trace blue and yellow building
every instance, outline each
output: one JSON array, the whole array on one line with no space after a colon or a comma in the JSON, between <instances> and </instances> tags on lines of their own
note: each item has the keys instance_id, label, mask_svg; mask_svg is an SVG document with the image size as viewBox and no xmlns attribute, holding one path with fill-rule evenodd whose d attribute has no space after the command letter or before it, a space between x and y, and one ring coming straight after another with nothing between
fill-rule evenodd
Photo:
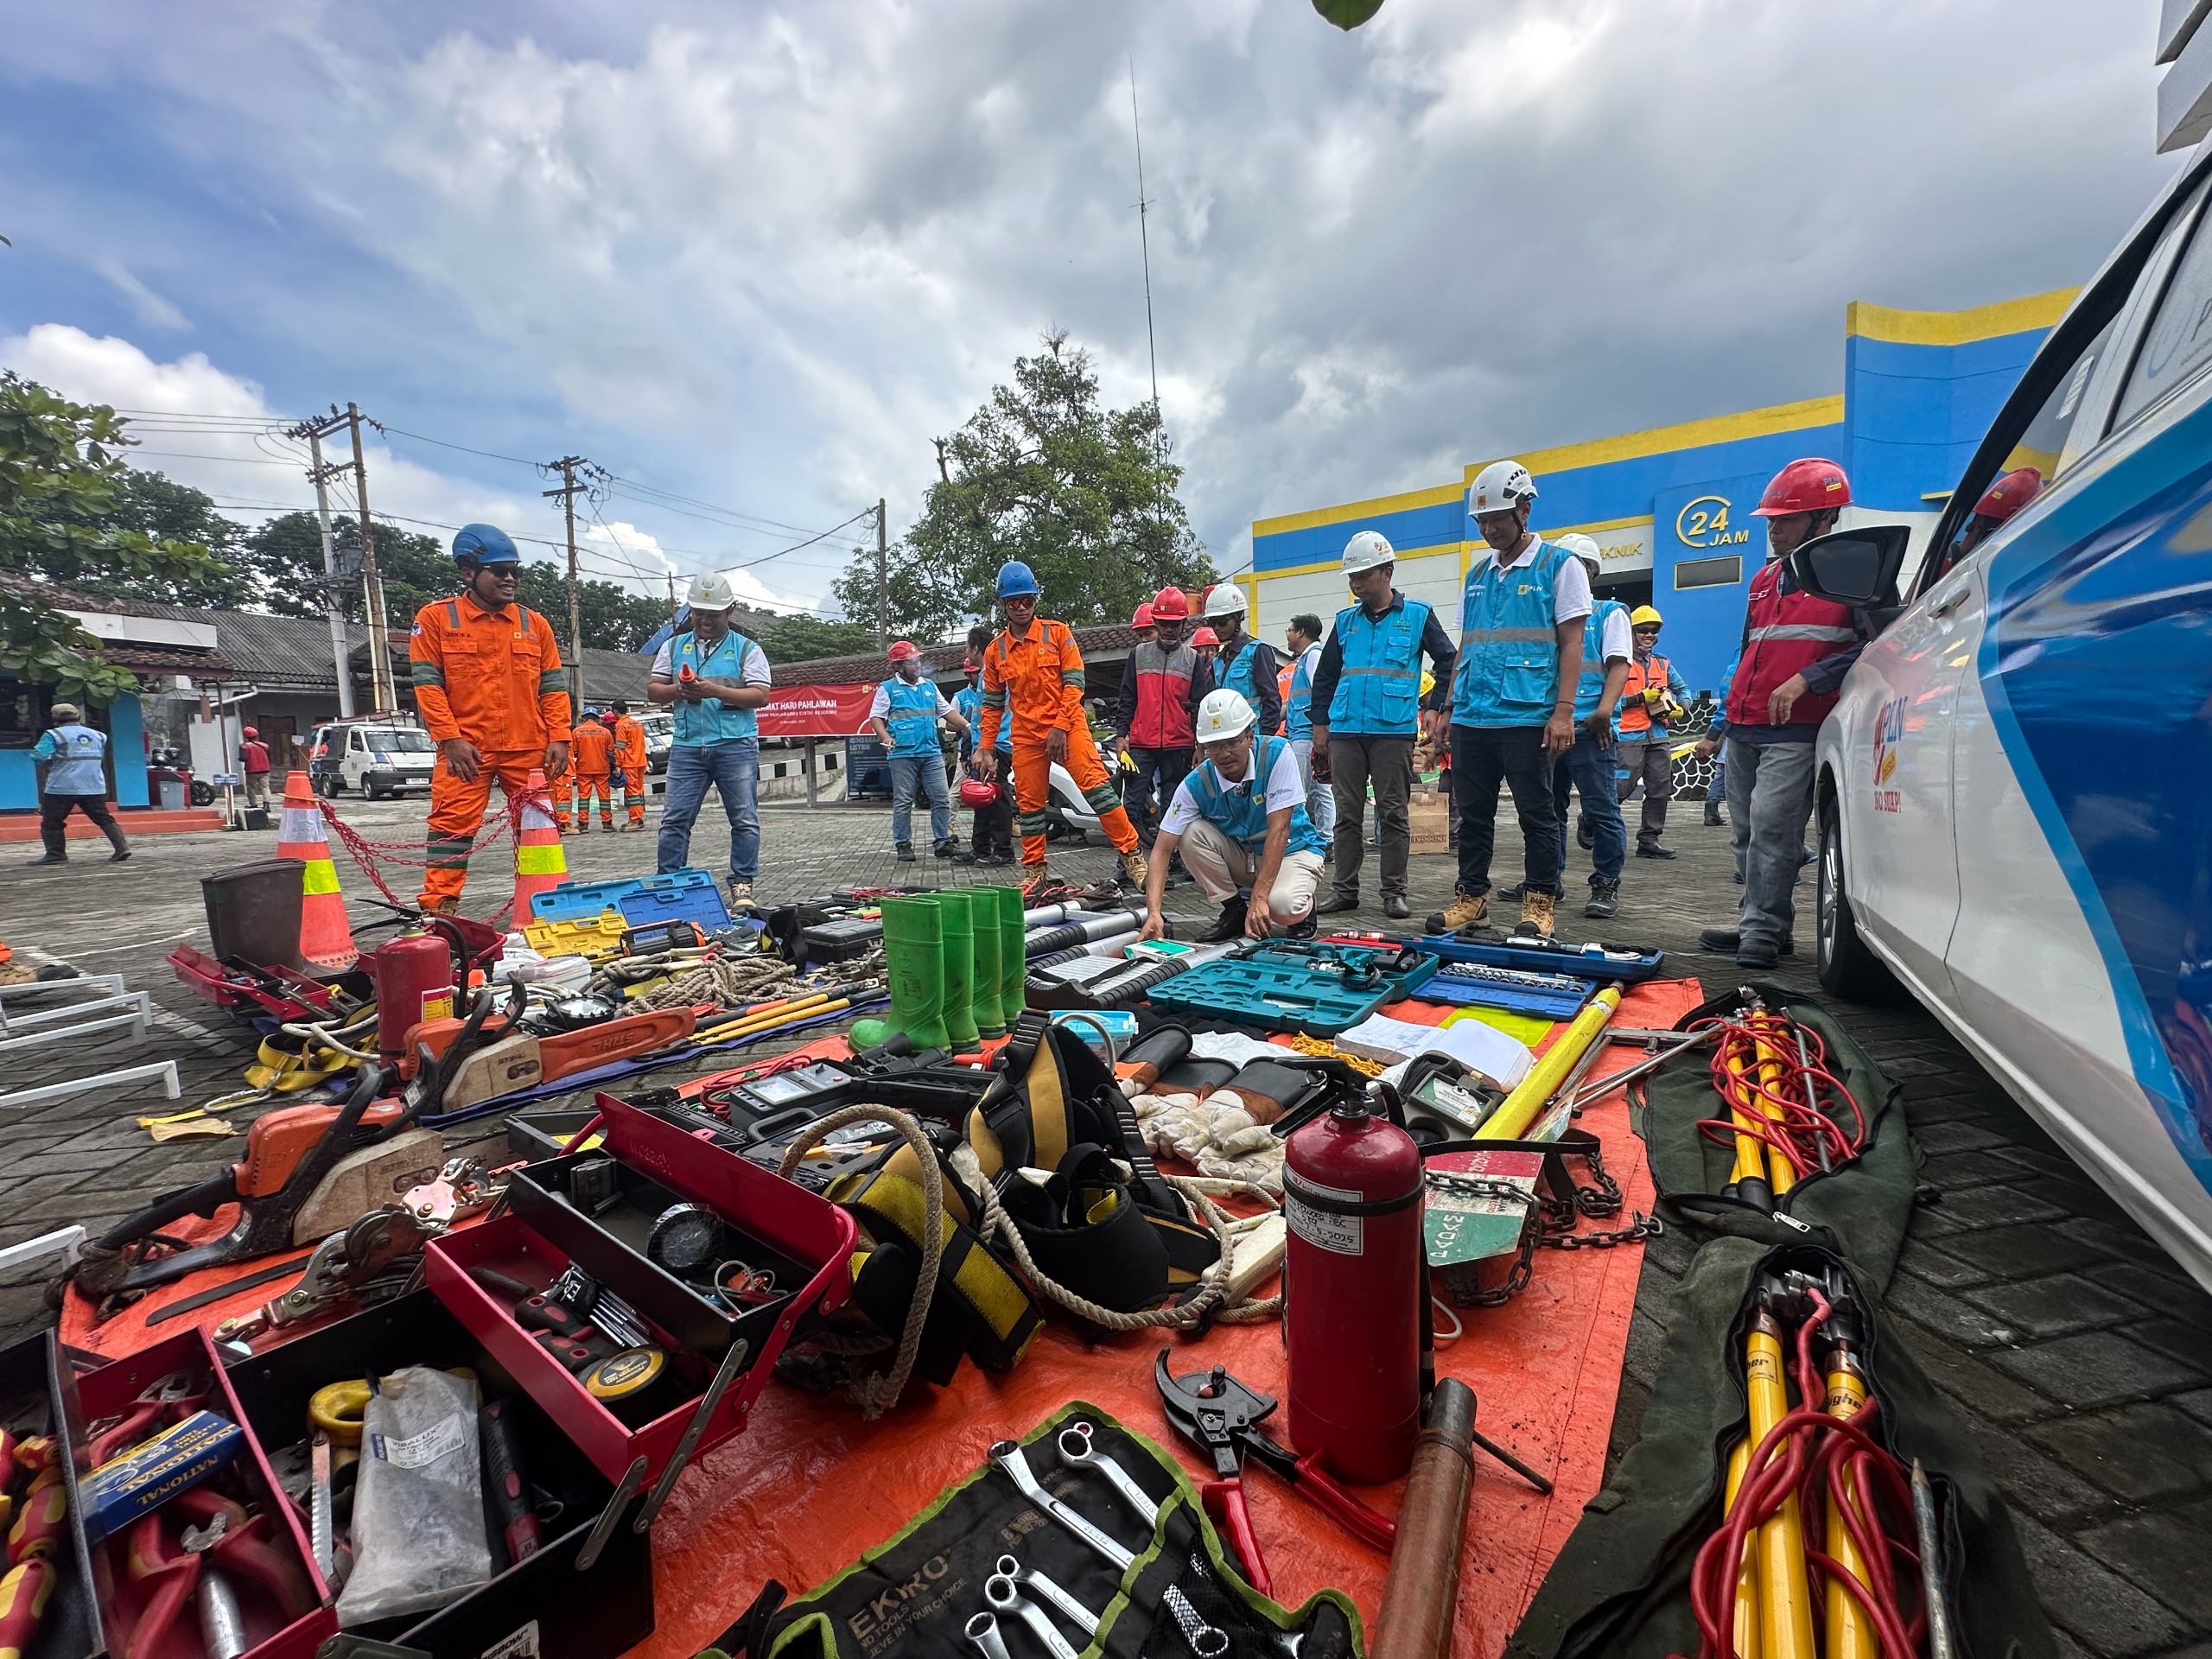
<instances>
[{"instance_id":1,"label":"blue and yellow building","mask_svg":"<svg viewBox=\"0 0 2212 1659\"><path fill-rule=\"evenodd\" d=\"M1632 605L1652 602L1667 618L1662 645L1693 690L1716 690L1738 647L1748 582L1766 556L1763 523L1751 515L1767 481L1790 460L1817 454L1841 463L1851 478L1855 504L1844 523L1904 521L1929 528L2003 401L2077 290L2068 289L1956 312L1904 311L1859 301L1847 307L1842 391L1835 395L1516 454L1536 477L1540 493L1534 526L1548 537L1580 531L1594 537L1605 556L1600 591ZM1398 588L1431 604L1456 628L1461 583L1481 540L1465 511L1465 488L1493 456L1468 461L1460 478L1430 488L1255 521L1253 573L1243 576L1260 637L1278 641L1291 614L1311 610L1326 620L1350 601L1338 563L1344 542L1359 529L1379 530L1398 550Z\"/></svg>"}]
</instances>

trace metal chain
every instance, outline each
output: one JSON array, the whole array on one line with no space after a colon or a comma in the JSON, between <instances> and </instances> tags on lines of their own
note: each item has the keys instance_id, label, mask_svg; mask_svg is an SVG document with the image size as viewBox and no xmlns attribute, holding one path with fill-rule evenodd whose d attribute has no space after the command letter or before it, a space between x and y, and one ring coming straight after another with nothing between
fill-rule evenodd
<instances>
[{"instance_id":1,"label":"metal chain","mask_svg":"<svg viewBox=\"0 0 2212 1659\"><path fill-rule=\"evenodd\" d=\"M1664 1230L1660 1217L1632 1211L1630 1225L1609 1231L1576 1232L1579 1217L1602 1217L1619 1214L1624 1201L1618 1184L1604 1168L1601 1153L1594 1147L1585 1152L1569 1150L1565 1155L1582 1157L1590 1168L1594 1185L1575 1185L1571 1201L1547 1198L1512 1182L1442 1171L1430 1171L1427 1179L1438 1189L1453 1195L1517 1203L1541 1217L1537 1227L1523 1226L1515 1262L1503 1282L1488 1290L1451 1286L1453 1302L1459 1306L1498 1306L1523 1291L1533 1278L1535 1250L1540 1247L1564 1250L1611 1248L1662 1235ZM1474 1276L1470 1273L1454 1275L1464 1281Z\"/></svg>"}]
</instances>

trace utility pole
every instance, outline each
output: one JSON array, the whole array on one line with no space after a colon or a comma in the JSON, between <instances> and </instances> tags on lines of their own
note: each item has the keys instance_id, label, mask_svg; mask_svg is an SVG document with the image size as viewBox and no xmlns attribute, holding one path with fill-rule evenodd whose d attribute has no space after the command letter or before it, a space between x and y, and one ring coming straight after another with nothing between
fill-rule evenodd
<instances>
[{"instance_id":1,"label":"utility pole","mask_svg":"<svg viewBox=\"0 0 2212 1659\"><path fill-rule=\"evenodd\" d=\"M879 651L887 649L888 641L887 599L887 532L885 499L880 498L876 517L877 544L876 563L877 575L877 629Z\"/></svg>"},{"instance_id":2,"label":"utility pole","mask_svg":"<svg viewBox=\"0 0 2212 1659\"><path fill-rule=\"evenodd\" d=\"M565 515L567 553L567 582L569 617L569 664L572 709L579 717L583 708L584 690L578 567L574 507L575 496L589 486L576 483L575 469L586 463L582 458L569 454L553 462L541 464L546 472L559 471L564 480L562 487L541 492L547 498L561 498Z\"/></svg>"},{"instance_id":3,"label":"utility pole","mask_svg":"<svg viewBox=\"0 0 2212 1659\"><path fill-rule=\"evenodd\" d=\"M334 469L323 463L321 437L341 423L334 417L327 422L302 422L288 430L287 436L307 439L311 448L311 466L308 474L315 486L326 577L324 594L336 679L340 716L350 720L355 713L343 598L338 572L327 491L327 480Z\"/></svg>"},{"instance_id":4,"label":"utility pole","mask_svg":"<svg viewBox=\"0 0 2212 1659\"><path fill-rule=\"evenodd\" d=\"M349 401L345 419L351 437L360 531L369 641L372 694L375 713L397 712L397 700L391 659L389 634L383 589L375 561L373 531L361 434L361 417L356 404Z\"/></svg>"}]
</instances>

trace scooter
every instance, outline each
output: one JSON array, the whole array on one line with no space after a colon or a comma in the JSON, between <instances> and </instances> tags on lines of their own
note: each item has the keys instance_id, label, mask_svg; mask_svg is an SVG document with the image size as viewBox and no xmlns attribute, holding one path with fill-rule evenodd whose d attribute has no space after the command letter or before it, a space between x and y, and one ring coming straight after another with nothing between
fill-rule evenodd
<instances>
[{"instance_id":1,"label":"scooter","mask_svg":"<svg viewBox=\"0 0 2212 1659\"><path fill-rule=\"evenodd\" d=\"M1046 807L1047 841L1052 842L1067 841L1077 847L1086 843L1089 834L1100 829L1100 817L1090 805L1071 775L1062 765L1052 764L1049 770L1048 797Z\"/></svg>"}]
</instances>

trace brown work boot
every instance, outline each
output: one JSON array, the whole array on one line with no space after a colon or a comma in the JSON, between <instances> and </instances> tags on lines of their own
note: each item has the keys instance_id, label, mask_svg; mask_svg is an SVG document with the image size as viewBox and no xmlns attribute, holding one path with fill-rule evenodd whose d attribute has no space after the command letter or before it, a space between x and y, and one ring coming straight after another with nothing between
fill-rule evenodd
<instances>
[{"instance_id":1,"label":"brown work boot","mask_svg":"<svg viewBox=\"0 0 2212 1659\"><path fill-rule=\"evenodd\" d=\"M1443 913L1440 931L1455 932L1464 929L1485 925L1489 895L1469 895L1456 888L1452 902Z\"/></svg>"},{"instance_id":2,"label":"brown work boot","mask_svg":"<svg viewBox=\"0 0 2212 1659\"><path fill-rule=\"evenodd\" d=\"M1146 855L1141 847L1134 847L1119 855L1122 871L1130 886L1140 891L1145 889L1148 877L1148 867Z\"/></svg>"},{"instance_id":3,"label":"brown work boot","mask_svg":"<svg viewBox=\"0 0 2212 1659\"><path fill-rule=\"evenodd\" d=\"M1522 902L1520 932L1532 931L1549 938L1554 932L1556 900L1554 895L1524 888Z\"/></svg>"},{"instance_id":4,"label":"brown work boot","mask_svg":"<svg viewBox=\"0 0 2212 1659\"><path fill-rule=\"evenodd\" d=\"M1026 901L1033 905L1038 902L1039 895L1054 884L1046 864L1040 863L1033 867L1024 865L1021 888Z\"/></svg>"}]
</instances>

